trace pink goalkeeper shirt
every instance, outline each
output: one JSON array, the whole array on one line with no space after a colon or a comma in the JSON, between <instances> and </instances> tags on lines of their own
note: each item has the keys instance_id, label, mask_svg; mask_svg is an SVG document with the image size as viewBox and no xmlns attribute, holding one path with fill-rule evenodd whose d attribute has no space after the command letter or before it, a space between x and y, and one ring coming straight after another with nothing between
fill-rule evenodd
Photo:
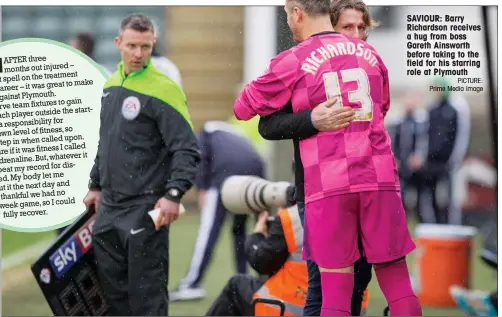
<instances>
[{"instance_id":1,"label":"pink goalkeeper shirt","mask_svg":"<svg viewBox=\"0 0 502 317\"><path fill-rule=\"evenodd\" d=\"M390 106L388 72L381 58L372 46L363 41L334 32L324 32L312 36L298 45L281 53L272 60L266 73L246 86L237 99L234 106L234 113L239 120L248 120L257 115L264 116L277 112L291 100L295 112L312 108L334 96L341 96L342 102L334 106L348 105L356 109L356 119L345 129L327 132L320 132L311 138L300 141L300 149L305 179L305 201L309 202L333 195L353 192L383 190L400 190L399 179L389 136L384 126L384 118Z\"/></svg>"}]
</instances>

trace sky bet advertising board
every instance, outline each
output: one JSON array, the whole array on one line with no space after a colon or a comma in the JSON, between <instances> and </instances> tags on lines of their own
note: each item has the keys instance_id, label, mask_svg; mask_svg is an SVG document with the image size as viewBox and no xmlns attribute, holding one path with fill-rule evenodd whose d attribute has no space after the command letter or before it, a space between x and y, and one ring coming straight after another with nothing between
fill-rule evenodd
<instances>
[{"instance_id":1,"label":"sky bet advertising board","mask_svg":"<svg viewBox=\"0 0 502 317\"><path fill-rule=\"evenodd\" d=\"M95 219L95 213L93 209L85 213L73 224L66 229L56 240L39 258L32 266L32 272L55 316L102 316L107 314L107 308L103 293L99 285L92 250L92 232Z\"/></svg>"},{"instance_id":2,"label":"sky bet advertising board","mask_svg":"<svg viewBox=\"0 0 502 317\"><path fill-rule=\"evenodd\" d=\"M57 278L60 278L91 248L91 237L92 227L94 223L94 218L92 218L87 221L85 225L81 228L67 240L63 244L60 248L55 251L49 258L51 266Z\"/></svg>"}]
</instances>

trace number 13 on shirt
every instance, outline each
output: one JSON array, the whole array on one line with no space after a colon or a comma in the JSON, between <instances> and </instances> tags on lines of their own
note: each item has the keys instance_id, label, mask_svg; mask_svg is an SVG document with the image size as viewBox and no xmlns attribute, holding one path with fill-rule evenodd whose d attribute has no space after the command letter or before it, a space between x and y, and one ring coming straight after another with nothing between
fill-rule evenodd
<instances>
[{"instance_id":1,"label":"number 13 on shirt","mask_svg":"<svg viewBox=\"0 0 502 317\"><path fill-rule=\"evenodd\" d=\"M346 69L339 72L328 72L323 74L323 78L326 92L327 100L336 96L339 97L335 105L337 107L343 106L342 101L341 85L351 82L357 82L357 88L347 92L347 98L350 104L359 103L362 107L354 109L356 113L354 121L371 121L373 117L373 102L370 95L370 86L368 77L363 68L353 68L351 69ZM339 75L340 73L342 82L340 84Z\"/></svg>"}]
</instances>

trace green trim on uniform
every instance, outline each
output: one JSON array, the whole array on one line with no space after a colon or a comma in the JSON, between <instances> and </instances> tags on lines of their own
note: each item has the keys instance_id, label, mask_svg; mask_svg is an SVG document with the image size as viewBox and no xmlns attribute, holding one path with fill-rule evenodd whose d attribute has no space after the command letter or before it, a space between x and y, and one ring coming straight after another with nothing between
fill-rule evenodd
<instances>
[{"instance_id":1,"label":"green trim on uniform","mask_svg":"<svg viewBox=\"0 0 502 317\"><path fill-rule=\"evenodd\" d=\"M116 86L124 88L138 93L156 98L162 101L176 110L187 122L193 130L193 126L187 105L186 97L183 91L176 83L156 69L151 63L150 58L143 69L137 72L133 72L127 75L125 74L122 60L118 65L117 70L109 77L104 86L104 89Z\"/></svg>"},{"instance_id":2,"label":"green trim on uniform","mask_svg":"<svg viewBox=\"0 0 502 317\"><path fill-rule=\"evenodd\" d=\"M103 89L106 89L115 86L121 86L122 82L122 80L119 72L117 71L116 71L110 75L104 85Z\"/></svg>"},{"instance_id":3,"label":"green trim on uniform","mask_svg":"<svg viewBox=\"0 0 502 317\"><path fill-rule=\"evenodd\" d=\"M449 85L451 85L450 81L446 78L444 77L435 77L434 80L434 84L444 89L445 90L441 92L441 95L446 99L448 99L451 93L449 89L448 88Z\"/></svg>"}]
</instances>

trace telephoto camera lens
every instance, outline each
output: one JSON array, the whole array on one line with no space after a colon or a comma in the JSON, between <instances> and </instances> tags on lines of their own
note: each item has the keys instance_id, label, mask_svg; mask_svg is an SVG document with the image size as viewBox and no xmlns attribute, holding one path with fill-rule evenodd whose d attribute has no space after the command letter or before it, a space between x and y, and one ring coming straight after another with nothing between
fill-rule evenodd
<instances>
[{"instance_id":1,"label":"telephoto camera lens","mask_svg":"<svg viewBox=\"0 0 502 317\"><path fill-rule=\"evenodd\" d=\"M247 214L258 213L264 210L274 209L291 206L294 195L294 186L288 182L273 182L254 176L231 176L224 181L221 192L222 202L226 209L231 212L238 214Z\"/></svg>"}]
</instances>

